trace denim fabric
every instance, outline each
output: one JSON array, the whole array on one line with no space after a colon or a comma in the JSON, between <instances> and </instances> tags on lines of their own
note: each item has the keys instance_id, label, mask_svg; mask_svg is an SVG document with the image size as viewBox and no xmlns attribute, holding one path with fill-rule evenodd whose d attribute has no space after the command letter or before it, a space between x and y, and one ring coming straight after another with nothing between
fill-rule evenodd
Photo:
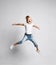
<instances>
[{"instance_id":1,"label":"denim fabric","mask_svg":"<svg viewBox=\"0 0 56 65\"><path fill-rule=\"evenodd\" d=\"M25 32L23 39L16 44L22 44L23 42L28 40L32 42L37 49L38 47L38 46L34 40L33 41L33 37L32 34L26 34Z\"/></svg>"}]
</instances>

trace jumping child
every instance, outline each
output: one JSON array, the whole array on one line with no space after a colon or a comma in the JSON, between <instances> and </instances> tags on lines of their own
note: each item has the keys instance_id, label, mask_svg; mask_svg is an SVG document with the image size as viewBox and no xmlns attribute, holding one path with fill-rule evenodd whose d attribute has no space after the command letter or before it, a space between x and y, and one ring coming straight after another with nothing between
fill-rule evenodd
<instances>
[{"instance_id":1,"label":"jumping child","mask_svg":"<svg viewBox=\"0 0 56 65\"><path fill-rule=\"evenodd\" d=\"M37 52L41 52L40 51L37 44L33 39L32 32L33 27L34 27L40 30L40 28L32 23L32 20L30 16L26 16L26 24L19 24L21 23L16 24L12 24L12 25L23 26L25 27L25 32L24 36L22 40L16 43L11 45L10 48L11 50L16 46L19 44L22 44L24 42L22 41L27 41L27 40L31 41L36 49ZM26 37L27 37L27 38L26 39Z\"/></svg>"}]
</instances>

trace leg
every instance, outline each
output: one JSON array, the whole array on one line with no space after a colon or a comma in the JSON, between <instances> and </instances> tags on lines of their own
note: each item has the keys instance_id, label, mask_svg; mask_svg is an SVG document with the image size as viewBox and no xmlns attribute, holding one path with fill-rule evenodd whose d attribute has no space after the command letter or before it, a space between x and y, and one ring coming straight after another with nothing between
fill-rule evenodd
<instances>
[{"instance_id":1,"label":"leg","mask_svg":"<svg viewBox=\"0 0 56 65\"><path fill-rule=\"evenodd\" d=\"M34 47L38 48L38 46L35 41L32 40L34 39L29 40L33 43Z\"/></svg>"},{"instance_id":2,"label":"leg","mask_svg":"<svg viewBox=\"0 0 56 65\"><path fill-rule=\"evenodd\" d=\"M36 42L31 39L30 41L33 43L36 48L36 50L39 54L40 51L37 44L36 43Z\"/></svg>"},{"instance_id":3,"label":"leg","mask_svg":"<svg viewBox=\"0 0 56 65\"><path fill-rule=\"evenodd\" d=\"M16 46L19 44L23 44L21 43L24 42L26 40L26 36L24 35L23 39L20 41L11 45L10 48L11 50Z\"/></svg>"},{"instance_id":4,"label":"leg","mask_svg":"<svg viewBox=\"0 0 56 65\"><path fill-rule=\"evenodd\" d=\"M34 41L32 35L29 40L34 44L34 47L36 47L36 51L39 52L40 52L40 49L39 51L38 46L36 42Z\"/></svg>"}]
</instances>

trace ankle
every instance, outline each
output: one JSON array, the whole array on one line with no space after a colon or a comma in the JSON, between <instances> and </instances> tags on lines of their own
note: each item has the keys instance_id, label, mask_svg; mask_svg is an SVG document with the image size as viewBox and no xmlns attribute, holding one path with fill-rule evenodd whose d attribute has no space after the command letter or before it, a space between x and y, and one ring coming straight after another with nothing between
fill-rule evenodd
<instances>
[{"instance_id":1,"label":"ankle","mask_svg":"<svg viewBox=\"0 0 56 65\"><path fill-rule=\"evenodd\" d=\"M16 46L18 44L16 43L12 45Z\"/></svg>"}]
</instances>

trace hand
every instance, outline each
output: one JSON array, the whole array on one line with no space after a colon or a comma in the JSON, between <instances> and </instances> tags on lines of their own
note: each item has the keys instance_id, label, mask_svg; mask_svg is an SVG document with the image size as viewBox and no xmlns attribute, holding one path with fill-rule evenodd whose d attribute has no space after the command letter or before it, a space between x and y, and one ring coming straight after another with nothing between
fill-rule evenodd
<instances>
[{"instance_id":1,"label":"hand","mask_svg":"<svg viewBox=\"0 0 56 65\"><path fill-rule=\"evenodd\" d=\"M38 29L40 30L39 26Z\"/></svg>"}]
</instances>

